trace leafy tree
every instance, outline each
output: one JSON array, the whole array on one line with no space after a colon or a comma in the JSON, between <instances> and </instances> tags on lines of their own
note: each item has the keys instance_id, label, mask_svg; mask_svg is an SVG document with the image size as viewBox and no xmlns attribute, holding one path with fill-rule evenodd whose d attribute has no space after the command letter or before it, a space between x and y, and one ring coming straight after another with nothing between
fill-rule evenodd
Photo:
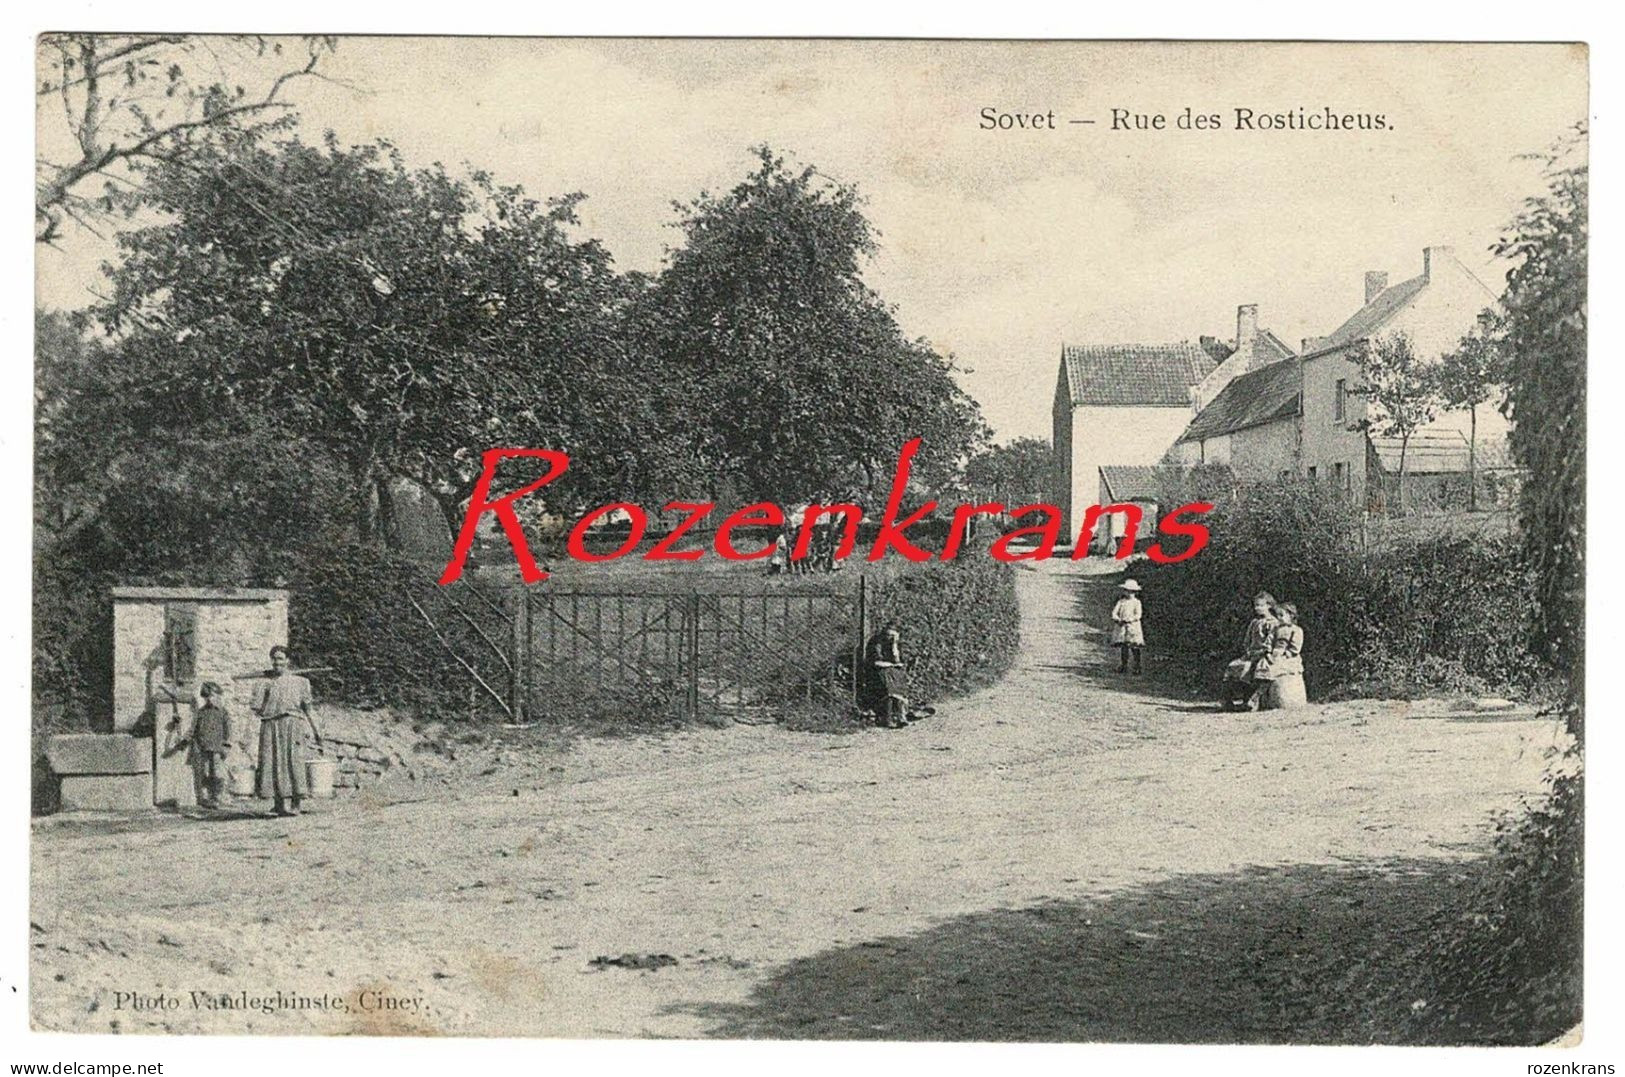
<instances>
[{"instance_id":1,"label":"leafy tree","mask_svg":"<svg viewBox=\"0 0 1625 1077\"><path fill-rule=\"evenodd\" d=\"M646 297L650 347L669 362L682 388L681 411L689 421L686 452L716 481L729 481L743 496L790 502L830 494L879 489L889 477L901 445L916 435L925 441L918 468L927 481L942 481L955 472L984 432L976 404L956 385L952 360L901 333L891 309L864 284L860 271L877 244L855 188L831 181L810 167L794 171L768 148L759 148L757 169L725 195L704 194L678 209L684 238Z\"/></svg>"},{"instance_id":2,"label":"leafy tree","mask_svg":"<svg viewBox=\"0 0 1625 1077\"><path fill-rule=\"evenodd\" d=\"M965 481L972 490L1012 507L1048 501L1054 485L1054 460L1052 448L1048 440L1039 438L1017 438L1006 444L985 447L970 458L965 470Z\"/></svg>"},{"instance_id":3,"label":"leafy tree","mask_svg":"<svg viewBox=\"0 0 1625 1077\"><path fill-rule=\"evenodd\" d=\"M1409 336L1401 331L1366 341L1357 358L1361 372L1362 386L1351 391L1367 397L1376 407L1355 425L1376 436L1399 439L1401 444L1397 491L1397 498L1402 512L1406 506L1407 455L1409 442L1416 432L1436 418L1440 403L1431 368L1417 357Z\"/></svg>"},{"instance_id":4,"label":"leafy tree","mask_svg":"<svg viewBox=\"0 0 1625 1077\"><path fill-rule=\"evenodd\" d=\"M197 137L228 128L251 129L282 125L291 117L291 106L282 93L295 80L319 76L319 64L336 47L334 37L301 38L297 52L285 52L284 42L266 37L139 34L50 33L39 38L37 97L42 126L41 151L36 160L36 242L55 241L69 217L87 226L139 204L133 172L151 163L182 161ZM48 125L47 117L60 113L60 126ZM98 178L102 181L101 191L91 189Z\"/></svg>"},{"instance_id":5,"label":"leafy tree","mask_svg":"<svg viewBox=\"0 0 1625 1077\"><path fill-rule=\"evenodd\" d=\"M1507 373L1503 315L1495 309L1485 309L1478 317L1472 330L1460 339L1456 349L1444 355L1431 370L1436 392L1443 406L1449 409L1468 409L1470 422L1468 471L1469 489L1469 511L1477 510L1477 408L1499 396L1504 396Z\"/></svg>"},{"instance_id":6,"label":"leafy tree","mask_svg":"<svg viewBox=\"0 0 1625 1077\"><path fill-rule=\"evenodd\" d=\"M106 391L122 401L135 428L225 415L321 447L352 476L356 531L365 541L383 541L393 477L410 476L435 492L450 515L469 491L483 450L498 444L613 446L618 432L591 425L619 416L617 387L630 376L606 327L627 293L598 244L571 241L575 197L540 204L477 173L470 183L456 182L439 166L411 171L387 142L342 149L330 136L322 146L233 135L196 149L185 163L162 163L150 177L150 199L166 220L120 237L124 260L112 271L113 297L100 314L119 336L119 367ZM595 474L589 459L571 475L578 482Z\"/></svg>"},{"instance_id":7,"label":"leafy tree","mask_svg":"<svg viewBox=\"0 0 1625 1077\"><path fill-rule=\"evenodd\" d=\"M1509 368L1506 412L1515 424L1509 441L1515 458L1528 473L1520 509L1530 559L1538 574L1542 645L1571 675L1570 726L1579 733L1583 689L1588 211L1588 167L1584 158L1586 129L1582 124L1547 156L1547 191L1528 200L1493 250L1514 263L1502 302L1505 313L1503 345L1514 358Z\"/></svg>"}]
</instances>

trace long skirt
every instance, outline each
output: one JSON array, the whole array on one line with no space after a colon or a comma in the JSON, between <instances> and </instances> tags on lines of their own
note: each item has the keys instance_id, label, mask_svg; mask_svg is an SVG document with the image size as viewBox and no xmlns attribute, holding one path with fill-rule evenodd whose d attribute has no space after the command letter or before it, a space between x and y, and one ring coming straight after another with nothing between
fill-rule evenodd
<instances>
[{"instance_id":1,"label":"long skirt","mask_svg":"<svg viewBox=\"0 0 1625 1077\"><path fill-rule=\"evenodd\" d=\"M1272 679L1262 682L1264 686L1260 699L1260 709L1293 709L1307 705L1306 691L1303 675L1299 673L1280 674Z\"/></svg>"},{"instance_id":2,"label":"long skirt","mask_svg":"<svg viewBox=\"0 0 1625 1077\"><path fill-rule=\"evenodd\" d=\"M264 799L303 796L308 793L308 784L295 716L284 715L274 718L264 719L261 724L256 789L257 796Z\"/></svg>"},{"instance_id":3,"label":"long skirt","mask_svg":"<svg viewBox=\"0 0 1625 1077\"><path fill-rule=\"evenodd\" d=\"M901 668L895 666L878 669L881 688L884 695L892 697L907 698L907 684L906 671Z\"/></svg>"}]
</instances>

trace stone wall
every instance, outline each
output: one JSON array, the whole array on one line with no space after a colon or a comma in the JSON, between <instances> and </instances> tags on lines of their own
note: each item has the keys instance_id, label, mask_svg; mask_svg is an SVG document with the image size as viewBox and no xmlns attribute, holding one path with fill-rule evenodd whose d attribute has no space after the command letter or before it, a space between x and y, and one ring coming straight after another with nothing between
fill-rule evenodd
<instances>
[{"instance_id":1,"label":"stone wall","mask_svg":"<svg viewBox=\"0 0 1625 1077\"><path fill-rule=\"evenodd\" d=\"M270 647L288 642L288 594L284 590L159 587L126 587L113 589L113 709L110 726L114 733L151 733L154 752L152 771L154 803L195 804L196 791L184 744L191 734L197 690L203 681L214 681L222 687L221 702L230 714L230 747L226 761L232 788L243 789L250 783L258 751L258 723L248 708L253 680L238 679L268 667Z\"/></svg>"},{"instance_id":2,"label":"stone wall","mask_svg":"<svg viewBox=\"0 0 1625 1077\"><path fill-rule=\"evenodd\" d=\"M234 678L268 667L268 648L288 640L288 592L281 590L131 587L113 590L114 640L112 729L123 732L142 725L155 714L155 702L167 702L168 696L160 690L172 672L167 669L166 609L186 611L192 631L192 676L182 681L193 690L203 680L215 680L225 691L225 705L235 714L245 714L251 682Z\"/></svg>"}]
</instances>

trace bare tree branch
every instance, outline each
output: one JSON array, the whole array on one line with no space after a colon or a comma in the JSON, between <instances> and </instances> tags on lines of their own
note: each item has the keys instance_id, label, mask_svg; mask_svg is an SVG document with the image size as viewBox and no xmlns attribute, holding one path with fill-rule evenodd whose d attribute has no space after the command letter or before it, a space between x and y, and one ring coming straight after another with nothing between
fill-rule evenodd
<instances>
[{"instance_id":1,"label":"bare tree branch","mask_svg":"<svg viewBox=\"0 0 1625 1077\"><path fill-rule=\"evenodd\" d=\"M145 160L167 159L195 133L254 125L273 113L282 114L294 107L281 96L294 80L319 77L318 66L335 45L331 39L311 38L306 62L278 71L263 92L250 98L228 85L228 72L210 41L185 35L143 35L128 38L93 34L61 34L42 40L42 63L54 71L40 81L37 93L59 97L68 136L76 147L76 159L60 164L41 155L36 166L36 242L49 244L61 237L65 218L80 222L112 215L116 208L112 191L97 198L80 194L79 188L96 176L118 178ZM199 63L216 68L197 81L187 76ZM162 85L161 97L144 91ZM123 88L112 87L122 71ZM259 53L264 54L264 40L256 38ZM209 54L205 61L193 49Z\"/></svg>"}]
</instances>

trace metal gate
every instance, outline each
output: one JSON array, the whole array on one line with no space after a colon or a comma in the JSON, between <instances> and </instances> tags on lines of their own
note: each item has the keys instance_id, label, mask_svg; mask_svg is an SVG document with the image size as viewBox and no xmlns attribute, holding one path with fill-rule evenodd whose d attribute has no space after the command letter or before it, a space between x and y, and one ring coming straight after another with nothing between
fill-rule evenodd
<instances>
[{"instance_id":1,"label":"metal gate","mask_svg":"<svg viewBox=\"0 0 1625 1077\"><path fill-rule=\"evenodd\" d=\"M524 641L515 673L522 716L545 720L585 713L649 718L730 716L739 721L767 723L789 709L845 710L856 700L867 609L867 589L861 580L856 590L670 593L537 590L525 593L521 604Z\"/></svg>"},{"instance_id":2,"label":"metal gate","mask_svg":"<svg viewBox=\"0 0 1625 1077\"><path fill-rule=\"evenodd\" d=\"M494 712L510 723L583 717L658 720L728 716L744 722L770 722L791 710L842 712L856 703L870 598L865 579L852 588L811 590L788 588L688 593L540 589L460 583L406 597L467 681L470 714Z\"/></svg>"}]
</instances>

